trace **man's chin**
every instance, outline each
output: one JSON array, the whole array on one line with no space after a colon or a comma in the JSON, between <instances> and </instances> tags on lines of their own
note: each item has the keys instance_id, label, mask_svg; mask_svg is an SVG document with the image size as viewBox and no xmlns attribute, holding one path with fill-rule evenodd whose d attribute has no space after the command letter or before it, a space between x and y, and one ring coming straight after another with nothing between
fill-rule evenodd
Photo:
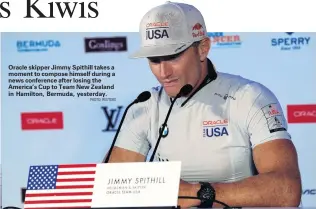
<instances>
[{"instance_id":1,"label":"man's chin","mask_svg":"<svg viewBox=\"0 0 316 209\"><path fill-rule=\"evenodd\" d=\"M180 89L175 87L175 86L171 87L164 87L165 91L169 97L174 97L179 93Z\"/></svg>"}]
</instances>

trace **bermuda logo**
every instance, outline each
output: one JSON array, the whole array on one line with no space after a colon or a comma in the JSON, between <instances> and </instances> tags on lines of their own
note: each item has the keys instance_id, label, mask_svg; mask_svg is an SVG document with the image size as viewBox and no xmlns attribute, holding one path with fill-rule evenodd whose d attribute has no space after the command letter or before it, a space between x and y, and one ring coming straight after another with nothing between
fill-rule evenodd
<instances>
[{"instance_id":1,"label":"bermuda logo","mask_svg":"<svg viewBox=\"0 0 316 209\"><path fill-rule=\"evenodd\" d=\"M61 47L61 45L60 41L56 40L18 40L16 43L18 53L19 52L45 52L53 48L57 48Z\"/></svg>"}]
</instances>

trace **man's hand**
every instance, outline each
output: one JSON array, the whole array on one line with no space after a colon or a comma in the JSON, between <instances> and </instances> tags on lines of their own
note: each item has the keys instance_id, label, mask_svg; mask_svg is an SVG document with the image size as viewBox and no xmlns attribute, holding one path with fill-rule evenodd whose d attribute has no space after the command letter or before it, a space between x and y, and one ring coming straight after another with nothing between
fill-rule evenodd
<instances>
[{"instance_id":1,"label":"man's hand","mask_svg":"<svg viewBox=\"0 0 316 209\"><path fill-rule=\"evenodd\" d=\"M200 188L200 184L191 184L182 180L180 180L179 195L177 196L183 196L196 198L197 197L197 193ZM196 199L180 198L178 200L178 206L185 208L194 207L199 205L200 204L200 200Z\"/></svg>"}]
</instances>

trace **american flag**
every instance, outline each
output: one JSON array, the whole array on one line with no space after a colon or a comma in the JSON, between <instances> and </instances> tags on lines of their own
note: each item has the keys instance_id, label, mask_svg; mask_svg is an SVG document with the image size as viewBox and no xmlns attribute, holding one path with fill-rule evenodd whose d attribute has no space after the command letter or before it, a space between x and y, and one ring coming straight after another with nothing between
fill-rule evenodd
<instances>
[{"instance_id":1,"label":"american flag","mask_svg":"<svg viewBox=\"0 0 316 209\"><path fill-rule=\"evenodd\" d=\"M32 166L30 167L29 172L26 195L25 196L24 208L27 209L69 208L91 208L93 191L96 169L97 164L70 164L68 165L54 165Z\"/></svg>"}]
</instances>

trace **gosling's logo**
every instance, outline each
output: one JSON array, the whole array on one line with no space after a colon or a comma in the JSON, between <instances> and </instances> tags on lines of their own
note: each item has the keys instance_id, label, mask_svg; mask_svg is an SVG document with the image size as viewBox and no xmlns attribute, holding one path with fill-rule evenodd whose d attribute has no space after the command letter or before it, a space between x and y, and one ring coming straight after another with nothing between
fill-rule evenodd
<instances>
[{"instance_id":1,"label":"gosling's logo","mask_svg":"<svg viewBox=\"0 0 316 209\"><path fill-rule=\"evenodd\" d=\"M159 129L159 133L163 132L162 133L162 137L164 138L167 137L169 133L169 129L167 125L165 126L163 131L162 132L163 125L161 125L161 127Z\"/></svg>"}]
</instances>

